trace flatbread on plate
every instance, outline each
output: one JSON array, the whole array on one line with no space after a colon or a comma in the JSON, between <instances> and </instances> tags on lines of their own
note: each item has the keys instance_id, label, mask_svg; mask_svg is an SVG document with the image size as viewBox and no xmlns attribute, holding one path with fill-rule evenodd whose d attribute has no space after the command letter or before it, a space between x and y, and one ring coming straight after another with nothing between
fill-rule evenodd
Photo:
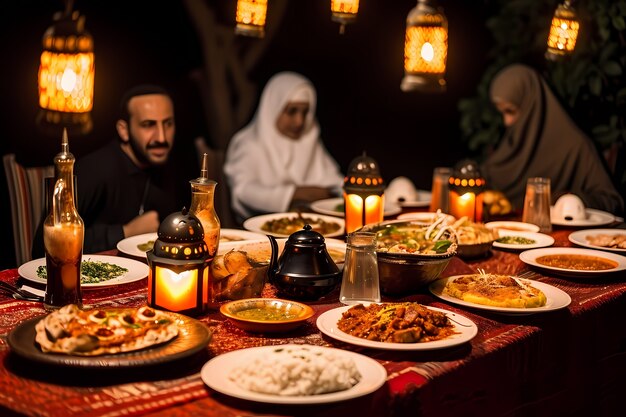
<instances>
[{"instance_id":1,"label":"flatbread on plate","mask_svg":"<svg viewBox=\"0 0 626 417\"><path fill-rule=\"evenodd\" d=\"M507 275L489 274L475 274L461 276L453 280L447 282L443 292L448 295L462 300L467 302L498 307L513 308L535 308L544 306L547 301L546 295L540 290L532 286L529 281Z\"/></svg>"}]
</instances>

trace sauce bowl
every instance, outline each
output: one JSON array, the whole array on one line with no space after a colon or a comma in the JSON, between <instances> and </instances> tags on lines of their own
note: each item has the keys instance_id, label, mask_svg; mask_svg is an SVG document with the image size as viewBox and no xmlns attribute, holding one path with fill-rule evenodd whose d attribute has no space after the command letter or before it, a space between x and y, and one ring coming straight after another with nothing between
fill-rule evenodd
<instances>
[{"instance_id":1,"label":"sauce bowl","mask_svg":"<svg viewBox=\"0 0 626 417\"><path fill-rule=\"evenodd\" d=\"M314 309L305 304L283 299L273 298L251 298L228 302L220 307L220 313L226 317L233 325L249 332L268 333L285 332L290 331L300 326L314 315Z\"/></svg>"}]
</instances>

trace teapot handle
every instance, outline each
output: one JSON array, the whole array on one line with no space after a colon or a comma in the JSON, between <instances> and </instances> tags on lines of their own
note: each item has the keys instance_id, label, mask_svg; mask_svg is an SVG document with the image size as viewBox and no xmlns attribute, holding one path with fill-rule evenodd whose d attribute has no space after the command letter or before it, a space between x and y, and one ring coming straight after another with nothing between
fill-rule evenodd
<instances>
[{"instance_id":1,"label":"teapot handle","mask_svg":"<svg viewBox=\"0 0 626 417\"><path fill-rule=\"evenodd\" d=\"M273 279L277 272L278 264L278 245L276 239L270 235L266 235L270 242L271 250L270 263L268 269L268 275L270 279Z\"/></svg>"}]
</instances>

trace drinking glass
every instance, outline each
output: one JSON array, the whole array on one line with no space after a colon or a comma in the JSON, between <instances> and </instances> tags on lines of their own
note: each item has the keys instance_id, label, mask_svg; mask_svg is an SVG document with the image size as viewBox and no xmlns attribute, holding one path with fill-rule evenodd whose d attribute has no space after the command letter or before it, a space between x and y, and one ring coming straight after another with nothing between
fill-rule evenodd
<instances>
[{"instance_id":1,"label":"drinking glass","mask_svg":"<svg viewBox=\"0 0 626 417\"><path fill-rule=\"evenodd\" d=\"M438 209L447 214L449 210L449 196L448 181L452 173L452 168L448 167L436 167L433 172L433 178L432 182L430 211L435 213Z\"/></svg>"},{"instance_id":2,"label":"drinking glass","mask_svg":"<svg viewBox=\"0 0 626 417\"><path fill-rule=\"evenodd\" d=\"M522 220L527 223L531 223L539 226L541 233L550 233L552 229L550 211L551 194L550 189L550 179L542 177L532 177L527 180L526 192L524 202L523 216Z\"/></svg>"},{"instance_id":3,"label":"drinking glass","mask_svg":"<svg viewBox=\"0 0 626 417\"><path fill-rule=\"evenodd\" d=\"M356 231L348 235L347 242L346 256L340 293L340 302L347 305L374 302L380 302L381 300L379 281L379 276L376 251L376 234L371 232L360 232Z\"/></svg>"}]
</instances>

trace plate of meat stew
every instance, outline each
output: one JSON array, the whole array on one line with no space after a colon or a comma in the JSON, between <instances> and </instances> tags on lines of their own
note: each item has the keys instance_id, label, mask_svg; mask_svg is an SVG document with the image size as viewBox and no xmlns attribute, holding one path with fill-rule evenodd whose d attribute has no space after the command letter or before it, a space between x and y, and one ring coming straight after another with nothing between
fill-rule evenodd
<instances>
[{"instance_id":1,"label":"plate of meat stew","mask_svg":"<svg viewBox=\"0 0 626 417\"><path fill-rule=\"evenodd\" d=\"M553 247L523 251L520 255L520 259L527 264L539 268L549 270L562 275L583 276L594 276L626 270L626 257L616 254L597 250L578 248Z\"/></svg>"},{"instance_id":2,"label":"plate of meat stew","mask_svg":"<svg viewBox=\"0 0 626 417\"><path fill-rule=\"evenodd\" d=\"M318 317L316 324L320 331L331 338L354 345L383 350L413 351L420 350L435 350L455 346L467 342L476 336L478 330L476 324L466 317L440 308L425 306L415 303L379 303L377 304L360 304L349 306L339 307L325 312ZM405 327L398 331L396 336L388 331L391 326L371 326L368 320L368 314L383 314L393 321L394 317L390 314L389 310L398 311L398 307L402 308L407 305L415 305L418 309L425 308L427 313L420 313L422 320L416 320L412 322L417 326L422 326L426 322L436 328L442 330L441 337L431 334L425 335L416 327L415 331L407 332ZM404 316L414 313L409 308L405 308ZM373 328L377 328L381 331L374 332ZM370 307L374 307L374 311L369 311ZM413 327L408 325L409 330Z\"/></svg>"},{"instance_id":3,"label":"plate of meat stew","mask_svg":"<svg viewBox=\"0 0 626 417\"><path fill-rule=\"evenodd\" d=\"M311 213L284 212L262 215L250 218L243 222L243 227L247 230L253 232L272 235L278 237L288 237L293 233L302 229L305 224L309 224L313 230L321 234L325 237L336 237L344 235L344 219L337 217Z\"/></svg>"}]
</instances>

